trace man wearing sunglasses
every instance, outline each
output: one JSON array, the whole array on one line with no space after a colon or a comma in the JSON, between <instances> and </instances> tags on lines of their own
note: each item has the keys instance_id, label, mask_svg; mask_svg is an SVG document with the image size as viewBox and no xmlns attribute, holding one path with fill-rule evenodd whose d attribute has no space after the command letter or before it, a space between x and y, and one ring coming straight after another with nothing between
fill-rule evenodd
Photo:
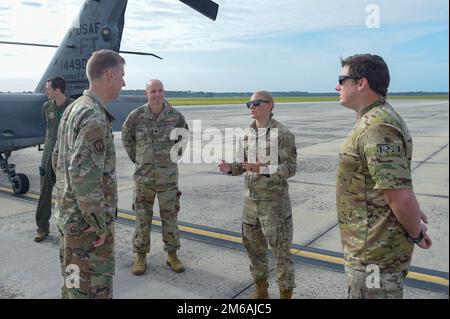
<instances>
[{"instance_id":1,"label":"man wearing sunglasses","mask_svg":"<svg viewBox=\"0 0 450 319\"><path fill-rule=\"evenodd\" d=\"M406 125L400 116L386 100L390 77L388 68L382 57L375 55L366 54L351 56L341 61L342 67L339 83L336 88L340 96L340 104L357 112L356 123L341 147L336 184L337 211L344 254L348 289L348 298L403 298L403 283L409 268L415 243L424 250L430 248L432 243L427 231L427 218L421 210L413 192L411 174L412 140Z\"/></svg>"},{"instance_id":2,"label":"man wearing sunglasses","mask_svg":"<svg viewBox=\"0 0 450 319\"><path fill-rule=\"evenodd\" d=\"M245 173L245 183L247 190L243 212L242 232L243 242L251 262L250 269L255 281L256 287L250 298L255 299L268 299L268 283L269 269L267 257L268 244L272 251L276 261L276 275L281 299L291 299L295 281L294 267L290 253L290 249L293 237L293 225L287 179L295 175L297 163L297 152L294 135L286 128L274 119L272 112L274 105L274 100L272 94L266 91L258 91L253 94L247 105L254 120L249 129L249 134L242 137L240 143L243 159L231 164L223 161L218 166L222 173L236 176ZM278 155L274 162L261 161L262 155L258 149L255 160L251 160L252 150L257 149L261 139L266 140L262 152L267 154L271 151L269 138L275 139Z\"/></svg>"}]
</instances>

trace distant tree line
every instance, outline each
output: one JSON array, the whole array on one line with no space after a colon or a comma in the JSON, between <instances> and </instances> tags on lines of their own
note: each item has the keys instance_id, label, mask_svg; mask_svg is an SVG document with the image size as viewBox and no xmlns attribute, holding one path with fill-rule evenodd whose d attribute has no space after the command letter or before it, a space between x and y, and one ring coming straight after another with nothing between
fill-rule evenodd
<instances>
[{"instance_id":1,"label":"distant tree line","mask_svg":"<svg viewBox=\"0 0 450 319\"><path fill-rule=\"evenodd\" d=\"M193 91L165 91L165 97L170 98L195 98L234 97L246 97L251 96L254 92L215 92ZM286 92L272 92L273 95L277 97L302 96L337 96L337 93L312 93L296 91L288 91ZM143 90L122 90L121 93L123 95L138 95L143 94Z\"/></svg>"},{"instance_id":2,"label":"distant tree line","mask_svg":"<svg viewBox=\"0 0 450 319\"><path fill-rule=\"evenodd\" d=\"M215 92L193 91L165 91L165 98L211 98L218 97L216 98L225 97L246 97L251 96L254 92ZM299 91L287 91L283 92L271 92L276 97L280 97L303 96L307 97L320 96L338 96L337 92L321 93L314 93ZM423 92L401 92L389 93L389 95L394 96L422 96L445 95L449 95L449 92ZM143 95L143 90L122 90L121 95Z\"/></svg>"},{"instance_id":3,"label":"distant tree line","mask_svg":"<svg viewBox=\"0 0 450 319\"><path fill-rule=\"evenodd\" d=\"M193 91L165 91L165 98L211 98L218 97L216 98L225 97L246 97L251 96L254 92L215 92ZM283 97L302 96L306 97L323 96L338 96L337 92L319 93L314 93L299 91L287 91L283 92L271 92L276 97ZM448 96L450 92L427 92L419 91L417 92L389 92L388 95L393 96ZM144 95L144 91L141 89L139 90L122 90L120 95ZM28 91L24 91L20 93L32 93L34 92ZM0 93L12 93L9 91L3 92L1 90Z\"/></svg>"}]
</instances>

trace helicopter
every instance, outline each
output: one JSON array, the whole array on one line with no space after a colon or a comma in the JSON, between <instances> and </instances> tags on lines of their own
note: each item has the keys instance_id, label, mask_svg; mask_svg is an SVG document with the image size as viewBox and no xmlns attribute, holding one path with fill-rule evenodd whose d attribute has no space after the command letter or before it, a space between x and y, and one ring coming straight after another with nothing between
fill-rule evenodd
<instances>
[{"instance_id":1,"label":"helicopter","mask_svg":"<svg viewBox=\"0 0 450 319\"><path fill-rule=\"evenodd\" d=\"M125 13L128 0L85 0L77 16L61 42L58 46L42 44L4 41L0 41L0 44L13 45L23 45L47 47L57 47L56 51L33 93L0 93L0 168L2 173L6 174L15 194L24 194L28 192L30 185L28 177L24 174L16 172L15 165L8 162L12 152L30 147L39 146L44 143L46 130L42 118L42 105L47 99L45 88L47 80L54 76L62 76L66 82L66 95L77 99L89 85L86 75L86 64L92 53L101 49L109 49L124 54L145 55L163 59L152 53L128 51L121 51L120 47L125 20ZM118 131L129 112L146 101L144 96L121 96L108 106L108 111L112 113L116 119L113 124L113 130ZM179 0L212 20L216 21L219 5L212 0Z\"/></svg>"}]
</instances>

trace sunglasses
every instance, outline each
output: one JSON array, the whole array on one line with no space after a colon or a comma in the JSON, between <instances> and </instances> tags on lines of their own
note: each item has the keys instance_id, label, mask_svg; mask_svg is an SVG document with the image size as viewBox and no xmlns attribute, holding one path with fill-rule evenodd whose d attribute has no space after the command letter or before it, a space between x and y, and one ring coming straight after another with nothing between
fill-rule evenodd
<instances>
[{"instance_id":1,"label":"sunglasses","mask_svg":"<svg viewBox=\"0 0 450 319\"><path fill-rule=\"evenodd\" d=\"M270 103L270 101L257 99L256 100L250 101L246 103L247 107L247 108L251 108L252 106L252 105L256 107L261 106L259 105L263 102L266 103Z\"/></svg>"},{"instance_id":2,"label":"sunglasses","mask_svg":"<svg viewBox=\"0 0 450 319\"><path fill-rule=\"evenodd\" d=\"M361 79L361 78L349 76L339 76L338 80L339 84L340 85L342 86L344 81L348 79L352 79L357 80Z\"/></svg>"}]
</instances>

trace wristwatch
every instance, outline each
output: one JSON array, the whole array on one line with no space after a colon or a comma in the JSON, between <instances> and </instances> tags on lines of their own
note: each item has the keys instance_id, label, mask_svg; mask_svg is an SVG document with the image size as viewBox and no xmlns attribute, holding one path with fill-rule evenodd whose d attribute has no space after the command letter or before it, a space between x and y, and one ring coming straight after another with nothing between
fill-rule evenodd
<instances>
[{"instance_id":1,"label":"wristwatch","mask_svg":"<svg viewBox=\"0 0 450 319\"><path fill-rule=\"evenodd\" d=\"M425 235L422 230L423 229L421 229L418 237L416 238L411 237L408 233L407 236L407 238L411 243L416 244L420 242L424 239L424 235Z\"/></svg>"}]
</instances>

